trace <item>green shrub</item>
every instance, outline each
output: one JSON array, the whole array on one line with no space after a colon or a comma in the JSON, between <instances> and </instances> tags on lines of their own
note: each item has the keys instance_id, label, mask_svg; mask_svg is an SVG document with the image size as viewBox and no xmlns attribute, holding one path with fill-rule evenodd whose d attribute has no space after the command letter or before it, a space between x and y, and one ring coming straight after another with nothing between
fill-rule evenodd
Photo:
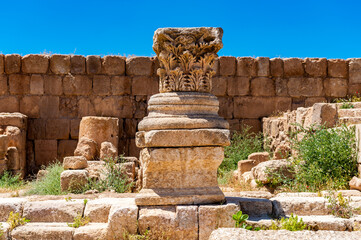
<instances>
[{"instance_id":1,"label":"green shrub","mask_svg":"<svg viewBox=\"0 0 361 240\"><path fill-rule=\"evenodd\" d=\"M95 189L101 192L107 190L113 190L118 193L122 193L130 191L134 183L130 181L129 177L125 174L124 170L118 163L124 163L125 161L121 155L119 158L111 158L105 159L106 164L105 165L105 170L104 175L106 176L105 179L93 180L89 179L88 184L82 190L82 192Z\"/></svg>"},{"instance_id":2,"label":"green shrub","mask_svg":"<svg viewBox=\"0 0 361 240\"><path fill-rule=\"evenodd\" d=\"M304 223L302 218L298 219L298 216L294 215L293 216L293 212L289 218L284 218L283 216L280 220L272 221L271 227L270 225L269 230L279 230L283 229L291 231L301 231L307 228L307 224Z\"/></svg>"},{"instance_id":3,"label":"green shrub","mask_svg":"<svg viewBox=\"0 0 361 240\"><path fill-rule=\"evenodd\" d=\"M297 141L295 133L292 141L294 149L296 149L298 154L294 161L294 165L296 173L295 178L292 182L293 188L298 191L319 191L325 189L341 189L348 188L348 183L352 177L357 174L357 153L356 149L355 133L354 129L347 128L345 125L338 128L330 129L321 126L319 127L312 127L308 129L301 128L297 134L303 134L304 136L301 141Z\"/></svg>"},{"instance_id":4,"label":"green shrub","mask_svg":"<svg viewBox=\"0 0 361 240\"><path fill-rule=\"evenodd\" d=\"M31 188L28 192L28 194L49 195L60 195L64 193L61 190L60 176L61 174L64 170L61 163L60 162L56 162L51 164L47 167L44 169L48 172L47 173L44 177L35 181L31 184Z\"/></svg>"},{"instance_id":5,"label":"green shrub","mask_svg":"<svg viewBox=\"0 0 361 240\"><path fill-rule=\"evenodd\" d=\"M0 188L4 188L8 189L15 190L24 186L24 182L21 180L20 175L21 174L15 175L11 174L11 172L7 171L6 170L0 178Z\"/></svg>"},{"instance_id":6,"label":"green shrub","mask_svg":"<svg viewBox=\"0 0 361 240\"><path fill-rule=\"evenodd\" d=\"M258 134L250 132L251 127L244 125L239 133L235 131L231 139L231 145L225 148L225 158L219 168L219 173L222 174L237 169L238 161L247 159L249 154L256 152L260 152L264 151L263 146L263 137L261 133Z\"/></svg>"}]
</instances>

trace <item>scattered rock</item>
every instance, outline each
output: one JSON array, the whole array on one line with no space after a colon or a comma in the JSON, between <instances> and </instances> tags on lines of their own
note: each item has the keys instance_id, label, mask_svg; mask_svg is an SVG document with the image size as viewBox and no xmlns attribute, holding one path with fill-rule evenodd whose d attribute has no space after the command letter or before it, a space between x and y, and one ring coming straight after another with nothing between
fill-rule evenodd
<instances>
[{"instance_id":1,"label":"scattered rock","mask_svg":"<svg viewBox=\"0 0 361 240\"><path fill-rule=\"evenodd\" d=\"M48 173L48 171L46 170L39 170L37 174L37 180L39 180L45 177Z\"/></svg>"},{"instance_id":2,"label":"scattered rock","mask_svg":"<svg viewBox=\"0 0 361 240\"><path fill-rule=\"evenodd\" d=\"M261 162L267 161L271 158L270 157L268 152L255 152L257 153L253 153L248 156L248 160L255 160L255 161L260 163Z\"/></svg>"},{"instance_id":3,"label":"scattered rock","mask_svg":"<svg viewBox=\"0 0 361 240\"><path fill-rule=\"evenodd\" d=\"M87 159L83 156L71 156L69 157L65 157L63 161L63 168L66 169L84 169L88 167Z\"/></svg>"},{"instance_id":4,"label":"scattered rock","mask_svg":"<svg viewBox=\"0 0 361 240\"><path fill-rule=\"evenodd\" d=\"M117 157L118 153L118 151L116 147L110 142L102 142L101 144L100 155L100 159L114 158Z\"/></svg>"},{"instance_id":5,"label":"scattered rock","mask_svg":"<svg viewBox=\"0 0 361 240\"><path fill-rule=\"evenodd\" d=\"M355 176L350 180L349 184L350 188L351 189L355 189L361 191L361 178L359 178Z\"/></svg>"},{"instance_id":6,"label":"scattered rock","mask_svg":"<svg viewBox=\"0 0 361 240\"><path fill-rule=\"evenodd\" d=\"M272 160L261 163L252 169L252 173L253 177L264 184L270 183L272 179L272 173L278 173L288 178L293 178L293 174L290 170L290 167L291 163L285 160Z\"/></svg>"},{"instance_id":7,"label":"scattered rock","mask_svg":"<svg viewBox=\"0 0 361 240\"><path fill-rule=\"evenodd\" d=\"M85 137L81 138L80 137L76 150L74 151L74 155L77 156L83 156L88 160L92 160L96 157L97 151L97 144L95 141Z\"/></svg>"},{"instance_id":8,"label":"scattered rock","mask_svg":"<svg viewBox=\"0 0 361 240\"><path fill-rule=\"evenodd\" d=\"M84 170L66 170L61 173L61 190L64 191L69 191L78 190L82 188L88 181L88 171Z\"/></svg>"},{"instance_id":9,"label":"scattered rock","mask_svg":"<svg viewBox=\"0 0 361 240\"><path fill-rule=\"evenodd\" d=\"M284 144L277 146L275 150L273 158L274 160L287 159L290 155L291 151L290 147Z\"/></svg>"}]
</instances>

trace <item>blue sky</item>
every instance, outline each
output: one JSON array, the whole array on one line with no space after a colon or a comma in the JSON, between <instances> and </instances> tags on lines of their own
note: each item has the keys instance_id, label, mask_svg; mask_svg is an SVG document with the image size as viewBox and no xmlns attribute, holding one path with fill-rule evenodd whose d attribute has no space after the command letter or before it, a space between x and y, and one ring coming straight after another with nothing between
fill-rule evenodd
<instances>
[{"instance_id":1,"label":"blue sky","mask_svg":"<svg viewBox=\"0 0 361 240\"><path fill-rule=\"evenodd\" d=\"M147 1L143 0L113 1L102 0L97 1L87 0L82 1L20 0L16 1L0 0L0 20L2 24L0 32L0 51L4 54L14 53L25 54L46 52L63 54L100 55L117 54L122 55L153 56L152 43L153 34L156 29L162 27L184 27L207 26L222 27L224 31L223 39L224 47L219 53L220 56L249 56L288 57L315 57L342 58L361 57L361 1L341 0L309 0L297 1L293 0L283 1L279 0L217 1L190 1L186 0L178 1Z\"/></svg>"}]
</instances>

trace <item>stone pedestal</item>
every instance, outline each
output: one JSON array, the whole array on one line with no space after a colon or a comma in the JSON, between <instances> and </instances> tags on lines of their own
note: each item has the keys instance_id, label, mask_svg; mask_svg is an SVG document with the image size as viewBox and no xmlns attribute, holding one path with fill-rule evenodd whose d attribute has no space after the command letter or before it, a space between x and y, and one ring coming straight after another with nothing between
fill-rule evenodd
<instances>
[{"instance_id":1,"label":"stone pedestal","mask_svg":"<svg viewBox=\"0 0 361 240\"><path fill-rule=\"evenodd\" d=\"M136 205L167 205L213 203L222 201L224 196L217 183L217 169L225 157L223 147L230 144L229 138L228 123L218 116L219 103L216 97L209 93L189 92L159 93L151 97L148 103L149 115L140 122L138 127L139 131L136 135L136 144L141 149L140 158L143 174L143 188L136 198Z\"/></svg>"}]
</instances>

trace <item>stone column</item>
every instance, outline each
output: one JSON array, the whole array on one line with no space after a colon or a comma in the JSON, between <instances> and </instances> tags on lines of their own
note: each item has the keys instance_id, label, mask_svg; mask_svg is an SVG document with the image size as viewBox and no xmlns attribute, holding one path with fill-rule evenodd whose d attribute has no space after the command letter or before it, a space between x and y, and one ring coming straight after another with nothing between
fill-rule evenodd
<instances>
[{"instance_id":1,"label":"stone column","mask_svg":"<svg viewBox=\"0 0 361 240\"><path fill-rule=\"evenodd\" d=\"M217 183L217 169L225 157L223 147L230 144L229 137L228 123L218 115L219 103L216 97L209 93L211 89L211 79L214 74L213 65L217 52L222 46L221 38L223 33L221 28L165 28L155 31L153 48L157 54L160 63L160 67L157 72L160 77L160 93L152 96L148 103L148 109L149 115L139 123L136 138L137 147L141 148L140 159L142 165L143 179L143 187L136 199L136 205L168 205L214 203L222 201L224 196Z\"/></svg>"}]
</instances>

